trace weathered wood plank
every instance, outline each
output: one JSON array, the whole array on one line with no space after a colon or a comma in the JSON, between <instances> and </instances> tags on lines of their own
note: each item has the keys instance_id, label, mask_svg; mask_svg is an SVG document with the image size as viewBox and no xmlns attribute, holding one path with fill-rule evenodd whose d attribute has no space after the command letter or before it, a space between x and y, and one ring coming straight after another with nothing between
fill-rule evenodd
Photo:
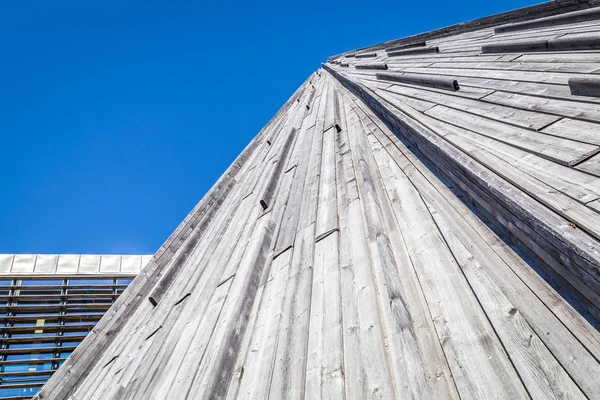
<instances>
[{"instance_id":1,"label":"weathered wood plank","mask_svg":"<svg viewBox=\"0 0 600 400\"><path fill-rule=\"evenodd\" d=\"M335 141L336 129L332 127L324 133L321 165L319 195L315 236L319 237L327 232L337 229L338 225L336 184L336 171L335 166L336 162Z\"/></svg>"},{"instance_id":2,"label":"weathered wood plank","mask_svg":"<svg viewBox=\"0 0 600 400\"><path fill-rule=\"evenodd\" d=\"M487 253L481 242L477 243L473 241L477 234L472 231L470 235L463 232L468 227L454 225L450 229L449 220L456 221L458 215L447 209L444 202L436 202L435 206L426 200L430 212L469 282L503 344L528 388L528 392L537 396L545 396L551 393L558 397L584 397L581 392L529 325L499 287L496 286L497 280L489 276L486 268L479 262ZM415 185L423 197L430 197L431 190L424 185ZM392 157L381 155L393 170ZM475 245L479 251L472 255L465 246L472 249ZM578 348L580 354L591 359L584 349ZM520 346L526 340L531 345L524 348ZM493 269L507 267L503 264L496 264ZM491 259L486 259L486 266L492 264ZM469 241L467 245L463 244L461 240ZM456 235L462 236L460 240ZM509 277L504 275L504 279ZM559 323L558 328L562 328Z\"/></svg>"},{"instance_id":3,"label":"weathered wood plank","mask_svg":"<svg viewBox=\"0 0 600 400\"><path fill-rule=\"evenodd\" d=\"M508 93L497 91L485 97L485 101L511 106L517 108L528 110L534 110L548 113L556 115L595 122L600 122L600 104L587 103L537 97L526 94Z\"/></svg>"},{"instance_id":4,"label":"weathered wood plank","mask_svg":"<svg viewBox=\"0 0 600 400\"><path fill-rule=\"evenodd\" d=\"M264 287L259 306L257 319L252 332L248 332L251 336L249 346L245 356L239 390L237 395L237 399L248 399L267 398L269 393L275 360L277 342L280 332L281 313L285 288L289 272L292 251L288 250L274 260L269 272L265 277L265 281L260 285Z\"/></svg>"},{"instance_id":5,"label":"weathered wood plank","mask_svg":"<svg viewBox=\"0 0 600 400\"><path fill-rule=\"evenodd\" d=\"M338 232L335 232L315 244L312 292L311 297L310 318L307 355L305 396L312 399L343 398L344 392L342 343L342 329L340 295L340 272L338 246Z\"/></svg>"},{"instance_id":6,"label":"weathered wood plank","mask_svg":"<svg viewBox=\"0 0 600 400\"><path fill-rule=\"evenodd\" d=\"M465 127L484 136L489 137L556 162L566 165L570 165L597 152L598 146L555 137L495 122L483 116L471 114L443 106L437 105L424 113L439 120L449 122L458 126Z\"/></svg>"},{"instance_id":7,"label":"weathered wood plank","mask_svg":"<svg viewBox=\"0 0 600 400\"><path fill-rule=\"evenodd\" d=\"M351 147L355 165L361 167L356 170L366 223L371 259L374 267L377 285L381 294L379 298L382 321L388 333L388 351L395 390L400 398L454 398L458 397L449 369L428 313L426 304L411 262L392 213L383 196L376 196L383 193L377 180L370 176L368 165L372 163L367 155L364 139L360 141L362 134L361 122L357 119L350 126ZM389 239L383 229L385 225L389 226ZM382 203L388 207L381 209Z\"/></svg>"},{"instance_id":8,"label":"weathered wood plank","mask_svg":"<svg viewBox=\"0 0 600 400\"><path fill-rule=\"evenodd\" d=\"M385 90L398 95L410 97L414 99L428 101L437 104L474 114L483 115L501 122L526 128L538 130L560 119L560 117L548 115L530 111L526 111L471 99L463 98L436 92L427 91L400 85L395 85Z\"/></svg>"},{"instance_id":9,"label":"weathered wood plank","mask_svg":"<svg viewBox=\"0 0 600 400\"><path fill-rule=\"evenodd\" d=\"M542 259L547 271L572 291L573 295L582 300L590 312L600 315L594 311L595 300L587 301L598 296L592 292L565 268L582 269L593 269L598 263L590 260L597 259L595 247L587 236L575 229L569 229L568 223L527 200L519 191L515 191L497 181L497 177L490 175L473 162L434 137L429 130L398 113L393 112L388 108L375 102L372 93L340 76L336 75L346 85L357 91L363 100L375 109L379 115L383 116L389 124L427 156L428 160L439 167L440 171L472 198L475 204L484 207L499 225L517 237L520 243L526 243L525 248L529 255Z\"/></svg>"},{"instance_id":10,"label":"weathered wood plank","mask_svg":"<svg viewBox=\"0 0 600 400\"><path fill-rule=\"evenodd\" d=\"M502 397L508 398L526 396L525 390L521 385L512 366L507 357L500 342L459 269L453 256L441 238L435 224L416 190L409 184L402 184L401 175L394 174L392 180L392 170L380 164L381 170L401 229L423 289L437 331L443 346L461 397L487 398Z\"/></svg>"},{"instance_id":11,"label":"weathered wood plank","mask_svg":"<svg viewBox=\"0 0 600 400\"><path fill-rule=\"evenodd\" d=\"M585 161L575 167L576 169L595 176L596 177L600 177L600 155L597 154Z\"/></svg>"},{"instance_id":12,"label":"weathered wood plank","mask_svg":"<svg viewBox=\"0 0 600 400\"><path fill-rule=\"evenodd\" d=\"M311 302L310 303L313 277L313 263L315 240L315 230L317 214L317 204L319 189L321 157L323 138L324 111L325 101L322 94L318 109L312 111L315 115L319 114L319 118L315 120L315 124L306 133L313 138L310 150L304 157L308 164L308 168L302 194L290 273L282 314L282 323L285 328L280 335L270 391L270 396L274 398L291 398L304 399L309 321Z\"/></svg>"},{"instance_id":13,"label":"weathered wood plank","mask_svg":"<svg viewBox=\"0 0 600 400\"><path fill-rule=\"evenodd\" d=\"M554 135L554 136L567 138L595 145L600 145L600 139L598 132L600 128L600 124L566 118L563 118L541 130L541 132Z\"/></svg>"},{"instance_id":14,"label":"weathered wood plank","mask_svg":"<svg viewBox=\"0 0 600 400\"><path fill-rule=\"evenodd\" d=\"M578 348L579 342L568 342L567 347L574 344L575 348L566 349L564 339L572 334L567 332L557 335L548 335L543 333L560 331L565 329L563 325L582 341L585 347L597 357L600 351L600 334L537 274L476 216L417 158L403 144L384 124L378 122L373 131L395 162L405 173L414 185L420 187L422 195L427 202L435 204L437 210L441 210L451 220L459 224L462 218L469 226L458 227L455 232L477 242L470 248L477 252L478 257L490 258L489 266L499 262L493 260L498 257L502 258L505 268L497 267L489 268L488 272L496 275L494 281L501 285L505 294L514 302L536 330L558 358L569 359L573 353L579 353L578 359L586 359ZM515 280L506 272L508 266L521 280ZM556 314L557 319L547 316L549 310ZM487 246L493 247L494 252L484 251ZM538 297L548 309L539 306ZM437 204L448 202L451 208ZM583 367L582 371L589 371L591 367ZM524 289L523 283L529 287L531 291ZM431 185L435 190L427 189ZM564 360L563 365L570 364ZM378 121L373 115L373 121ZM488 261L483 266L488 266Z\"/></svg>"}]
</instances>

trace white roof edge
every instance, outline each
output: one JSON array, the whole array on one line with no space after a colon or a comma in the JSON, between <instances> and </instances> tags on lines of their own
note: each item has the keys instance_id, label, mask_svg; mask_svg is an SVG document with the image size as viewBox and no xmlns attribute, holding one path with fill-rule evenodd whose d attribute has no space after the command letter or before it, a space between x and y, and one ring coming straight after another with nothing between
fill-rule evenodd
<instances>
[{"instance_id":1,"label":"white roof edge","mask_svg":"<svg viewBox=\"0 0 600 400\"><path fill-rule=\"evenodd\" d=\"M153 255L128 255L106 254L0 254L0 275L107 275L137 275L150 260Z\"/></svg>"}]
</instances>

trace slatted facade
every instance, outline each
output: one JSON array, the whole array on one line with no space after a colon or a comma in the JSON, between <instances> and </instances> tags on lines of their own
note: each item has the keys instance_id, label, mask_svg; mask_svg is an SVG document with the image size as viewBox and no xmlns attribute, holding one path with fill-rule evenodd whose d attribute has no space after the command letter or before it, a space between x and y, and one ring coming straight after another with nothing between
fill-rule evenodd
<instances>
[{"instance_id":1,"label":"slatted facade","mask_svg":"<svg viewBox=\"0 0 600 400\"><path fill-rule=\"evenodd\" d=\"M92 255L0 254L0 310L1 314L0 339L0 399L12 400L32 398L42 386L89 333L139 272L150 256L130 255Z\"/></svg>"},{"instance_id":2,"label":"slatted facade","mask_svg":"<svg viewBox=\"0 0 600 400\"><path fill-rule=\"evenodd\" d=\"M549 3L335 56L309 77L198 204L87 337L37 395L36 399L368 399L502 399L549 398L600 399L600 335L596 318L600 316L600 108L597 77L600 72L600 15L587 0Z\"/></svg>"}]
</instances>

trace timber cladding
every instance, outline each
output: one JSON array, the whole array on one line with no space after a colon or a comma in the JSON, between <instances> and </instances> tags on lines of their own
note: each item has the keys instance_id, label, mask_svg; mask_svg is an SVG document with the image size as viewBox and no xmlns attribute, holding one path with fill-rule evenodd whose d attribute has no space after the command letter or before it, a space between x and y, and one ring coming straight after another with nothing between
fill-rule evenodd
<instances>
[{"instance_id":1,"label":"timber cladding","mask_svg":"<svg viewBox=\"0 0 600 400\"><path fill-rule=\"evenodd\" d=\"M190 214L144 270L37 395L39 399L157 399L268 398L329 399L352 398L445 399L600 398L600 337L597 320L600 310L600 99L594 74L600 73L600 60L594 35L600 34L600 14L587 3L554 2L465 24L468 28L420 35L337 56L309 77Z\"/></svg>"}]
</instances>

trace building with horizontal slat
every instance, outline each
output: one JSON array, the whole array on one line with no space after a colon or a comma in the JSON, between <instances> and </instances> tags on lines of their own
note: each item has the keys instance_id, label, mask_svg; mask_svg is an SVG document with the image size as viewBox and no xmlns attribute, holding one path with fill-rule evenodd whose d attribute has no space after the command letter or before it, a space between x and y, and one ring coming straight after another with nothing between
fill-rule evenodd
<instances>
[{"instance_id":1,"label":"building with horizontal slat","mask_svg":"<svg viewBox=\"0 0 600 400\"><path fill-rule=\"evenodd\" d=\"M43 385L93 329L98 321L109 309L152 256L143 255L86 255L64 254L59 255L37 254L0 254L0 399L31 399Z\"/></svg>"},{"instance_id":2,"label":"building with horizontal slat","mask_svg":"<svg viewBox=\"0 0 600 400\"><path fill-rule=\"evenodd\" d=\"M596 38L600 31L600 14L595 1L558 0L335 55L304 82L195 207L61 367L36 394L38 400L85 399L508 399L547 398L600 399L600 123L600 98L595 78L600 72L600 54ZM80 265L91 271L101 270L103 263L81 258ZM11 269L31 269L31 260L14 261Z\"/></svg>"}]
</instances>

